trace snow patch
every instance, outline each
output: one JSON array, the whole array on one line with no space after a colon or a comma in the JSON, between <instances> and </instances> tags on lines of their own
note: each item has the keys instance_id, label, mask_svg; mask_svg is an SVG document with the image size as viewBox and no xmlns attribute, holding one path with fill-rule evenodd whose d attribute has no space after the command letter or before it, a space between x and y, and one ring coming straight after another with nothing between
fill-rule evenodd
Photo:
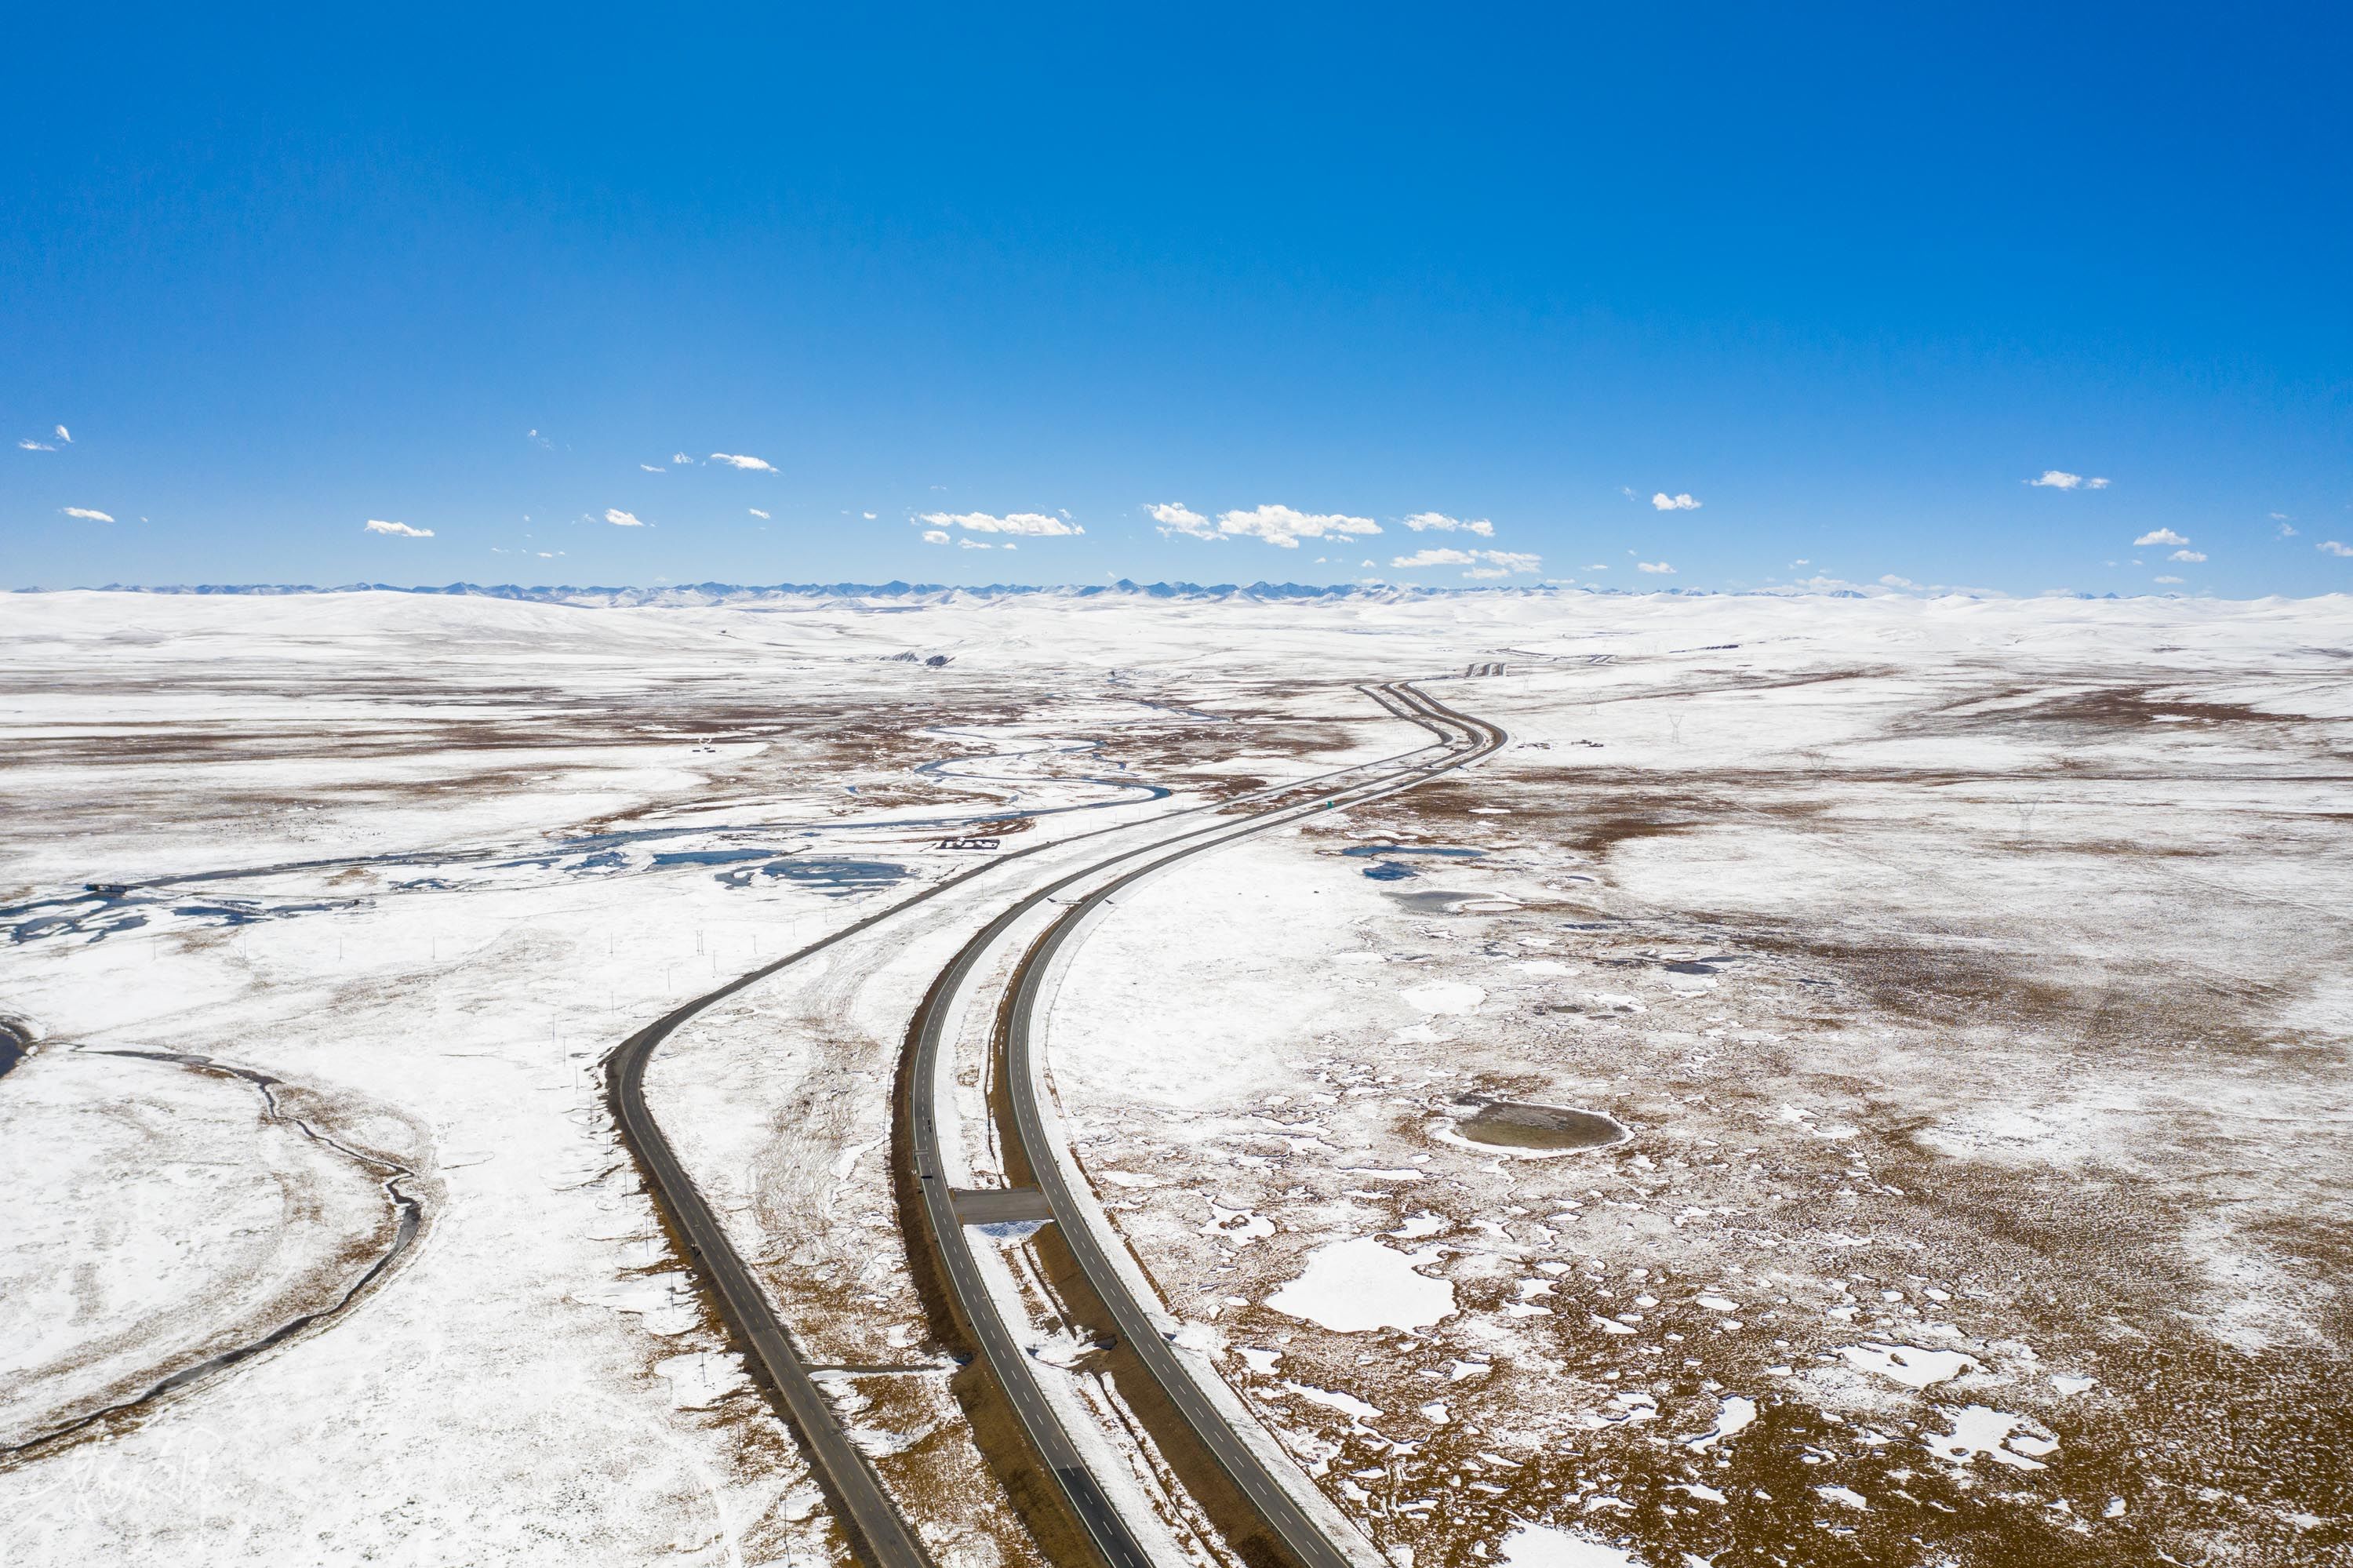
<instances>
[{"instance_id":1,"label":"snow patch","mask_svg":"<svg viewBox=\"0 0 2353 1568\"><path fill-rule=\"evenodd\" d=\"M1918 1391L1978 1368L1977 1360L1959 1351L1924 1350L1914 1346L1871 1343L1842 1349L1840 1353L1853 1368L1875 1373Z\"/></svg>"},{"instance_id":2,"label":"snow patch","mask_svg":"<svg viewBox=\"0 0 2353 1568\"><path fill-rule=\"evenodd\" d=\"M709 1409L747 1386L748 1380L740 1360L732 1354L717 1352L691 1352L657 1361L653 1370L669 1383L674 1409Z\"/></svg>"},{"instance_id":3,"label":"snow patch","mask_svg":"<svg viewBox=\"0 0 2353 1568\"><path fill-rule=\"evenodd\" d=\"M1639 1561L1621 1550L1590 1537L1546 1525L1530 1523L1518 1526L1497 1545L1498 1557L1505 1568L1641 1568Z\"/></svg>"},{"instance_id":4,"label":"snow patch","mask_svg":"<svg viewBox=\"0 0 2353 1568\"><path fill-rule=\"evenodd\" d=\"M1412 1257L1368 1236L1329 1244L1310 1254L1303 1274L1266 1298L1267 1307L1336 1332L1358 1332L1379 1328L1417 1329L1433 1325L1456 1311L1452 1283L1416 1273Z\"/></svg>"},{"instance_id":5,"label":"snow patch","mask_svg":"<svg viewBox=\"0 0 2353 1568\"><path fill-rule=\"evenodd\" d=\"M1484 999L1486 993L1479 987L1458 981L1434 981L1407 990L1401 993L1405 1001L1421 1012L1438 1015L1463 1015L1474 1012Z\"/></svg>"},{"instance_id":6,"label":"snow patch","mask_svg":"<svg viewBox=\"0 0 2353 1568\"><path fill-rule=\"evenodd\" d=\"M2039 1470L2048 1467L2021 1449L2044 1455L2055 1450L2057 1443L2028 1434L2013 1435L2026 1423L2023 1417L1976 1404L1952 1414L1953 1432L1926 1441L1930 1451L1956 1465L1970 1465L1979 1453L2011 1468Z\"/></svg>"},{"instance_id":7,"label":"snow patch","mask_svg":"<svg viewBox=\"0 0 2353 1568\"><path fill-rule=\"evenodd\" d=\"M1730 1396L1723 1400L1717 1419L1711 1432L1686 1442L1685 1446L1694 1452L1705 1452L1716 1445L1732 1437L1754 1423L1757 1414L1757 1407L1753 1400L1738 1396Z\"/></svg>"}]
</instances>

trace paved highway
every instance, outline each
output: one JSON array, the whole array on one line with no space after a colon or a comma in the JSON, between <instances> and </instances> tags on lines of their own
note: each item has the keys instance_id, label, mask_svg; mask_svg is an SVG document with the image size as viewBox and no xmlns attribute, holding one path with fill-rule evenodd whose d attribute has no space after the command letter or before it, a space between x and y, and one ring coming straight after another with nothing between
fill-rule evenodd
<instances>
[{"instance_id":1,"label":"paved highway","mask_svg":"<svg viewBox=\"0 0 2353 1568\"><path fill-rule=\"evenodd\" d=\"M1148 833L1180 819L1225 809L1211 803L1141 822L1124 823L995 856L683 1004L627 1039L607 1057L607 1093L617 1124L647 1179L649 1190L753 1363L753 1371L801 1443L855 1549L870 1568L931 1568L929 1556L886 1493L868 1459L847 1436L761 1287L739 1256L720 1221L686 1171L643 1098L644 1072L654 1052L678 1028L707 1007L962 885L1030 857L1107 834ZM1354 776L1388 769L1423 754L1419 751L1245 795L1243 801L1282 797L1315 788L1336 789ZM1415 716L1410 701L1382 688L1362 688L1398 716ZM1082 1467L1061 1479L1066 1490L1102 1502ZM1141 1557L1116 1560L1119 1568L1146 1568ZM1163 835L1145 847L1173 842Z\"/></svg>"},{"instance_id":2,"label":"paved highway","mask_svg":"<svg viewBox=\"0 0 2353 1568\"><path fill-rule=\"evenodd\" d=\"M1434 758L1360 770L1366 777L1316 790L1313 798L1119 852L1034 892L1008 909L967 944L933 988L916 1021L908 1113L925 1216L955 1311L971 1333L1042 1463L1110 1568L1146 1568L1148 1559L1118 1517L1044 1396L1018 1336L1024 1326L1008 1323L985 1287L938 1153L938 1065L957 997L976 970L1033 909L1082 884L1097 884L1049 927L1008 977L999 1009L1003 1079L1014 1109L1015 1127L999 1130L1022 1148L1070 1249L1124 1338L1199 1442L1301 1568L1351 1568L1351 1555L1317 1526L1253 1447L1231 1427L1159 1331L1148 1303L1136 1298L1096 1239L1058 1149L1047 1138L1038 1103L1032 1027L1050 960L1096 907L1125 887L1176 862L1303 818L1333 804L1354 804L1412 787L1491 753L1504 742L1502 730L1451 710L1402 682L1367 693L1440 736L1445 748Z\"/></svg>"}]
</instances>

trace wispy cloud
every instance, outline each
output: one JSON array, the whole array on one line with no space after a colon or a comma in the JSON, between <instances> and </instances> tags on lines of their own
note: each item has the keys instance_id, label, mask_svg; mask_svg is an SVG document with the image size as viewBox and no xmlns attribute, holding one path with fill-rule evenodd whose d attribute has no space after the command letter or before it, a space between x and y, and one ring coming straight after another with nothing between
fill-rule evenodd
<instances>
[{"instance_id":1,"label":"wispy cloud","mask_svg":"<svg viewBox=\"0 0 2353 1568\"><path fill-rule=\"evenodd\" d=\"M426 538L434 536L433 530L417 528L401 522L370 519L364 524L364 531L375 534L410 538Z\"/></svg>"},{"instance_id":2,"label":"wispy cloud","mask_svg":"<svg viewBox=\"0 0 2353 1568\"><path fill-rule=\"evenodd\" d=\"M976 512L960 514L934 513L921 514L916 520L938 528L957 527L972 532L1037 537L1078 535L1085 533L1082 527L1060 516L1032 513L1013 513L1002 516Z\"/></svg>"},{"instance_id":3,"label":"wispy cloud","mask_svg":"<svg viewBox=\"0 0 2353 1568\"><path fill-rule=\"evenodd\" d=\"M878 514L874 512L871 511L863 511L860 515L866 520L875 520Z\"/></svg>"},{"instance_id":4,"label":"wispy cloud","mask_svg":"<svg viewBox=\"0 0 2353 1568\"><path fill-rule=\"evenodd\" d=\"M984 550L993 547L988 542L965 537L956 541L960 548Z\"/></svg>"},{"instance_id":5,"label":"wispy cloud","mask_svg":"<svg viewBox=\"0 0 2353 1568\"><path fill-rule=\"evenodd\" d=\"M1651 499L1651 504L1658 511L1683 511L1699 509L1704 503L1687 493L1678 493L1671 496L1662 492L1654 493Z\"/></svg>"},{"instance_id":6,"label":"wispy cloud","mask_svg":"<svg viewBox=\"0 0 2353 1568\"><path fill-rule=\"evenodd\" d=\"M31 451L54 451L58 450L55 445L30 439L21 439L16 443L19 449Z\"/></svg>"},{"instance_id":7,"label":"wispy cloud","mask_svg":"<svg viewBox=\"0 0 2353 1568\"><path fill-rule=\"evenodd\" d=\"M604 521L616 526L637 527L648 526L643 521L631 513L616 508L608 508L604 514Z\"/></svg>"},{"instance_id":8,"label":"wispy cloud","mask_svg":"<svg viewBox=\"0 0 2353 1568\"><path fill-rule=\"evenodd\" d=\"M769 461L754 456L715 452L711 454L710 461L740 470L772 473L779 471Z\"/></svg>"},{"instance_id":9,"label":"wispy cloud","mask_svg":"<svg viewBox=\"0 0 2353 1568\"><path fill-rule=\"evenodd\" d=\"M771 519L771 513L758 508L746 508L751 515L765 521Z\"/></svg>"},{"instance_id":10,"label":"wispy cloud","mask_svg":"<svg viewBox=\"0 0 2353 1568\"><path fill-rule=\"evenodd\" d=\"M2189 539L2168 528L2158 528L2137 537L2133 542L2134 547L2144 547L2160 546L2186 546L2190 543Z\"/></svg>"},{"instance_id":11,"label":"wispy cloud","mask_svg":"<svg viewBox=\"0 0 2353 1568\"><path fill-rule=\"evenodd\" d=\"M2326 540L2316 543L2316 549L2323 553L2337 556L2353 556L2353 547L2336 540Z\"/></svg>"},{"instance_id":12,"label":"wispy cloud","mask_svg":"<svg viewBox=\"0 0 2353 1568\"><path fill-rule=\"evenodd\" d=\"M65 515L78 519L111 523L115 521L113 516L101 511L85 508L69 506L59 509Z\"/></svg>"},{"instance_id":13,"label":"wispy cloud","mask_svg":"<svg viewBox=\"0 0 2353 1568\"><path fill-rule=\"evenodd\" d=\"M670 462L674 466L692 466L694 461L688 453L681 452L674 452Z\"/></svg>"},{"instance_id":14,"label":"wispy cloud","mask_svg":"<svg viewBox=\"0 0 2353 1568\"><path fill-rule=\"evenodd\" d=\"M2041 476L2023 482L2030 486L2072 491L2079 489L2102 490L2109 487L2112 481L2104 477L2089 477L2054 469L2044 471Z\"/></svg>"},{"instance_id":15,"label":"wispy cloud","mask_svg":"<svg viewBox=\"0 0 2353 1568\"><path fill-rule=\"evenodd\" d=\"M1674 575L1676 569L1669 562L1642 562L1637 561L1638 570L1643 573L1657 575Z\"/></svg>"},{"instance_id":16,"label":"wispy cloud","mask_svg":"<svg viewBox=\"0 0 2353 1568\"><path fill-rule=\"evenodd\" d=\"M71 444L72 438L67 427L62 424L56 424L53 432L58 441L67 444Z\"/></svg>"},{"instance_id":17,"label":"wispy cloud","mask_svg":"<svg viewBox=\"0 0 2353 1568\"><path fill-rule=\"evenodd\" d=\"M2203 563L2209 558L2205 553L2186 549L2176 549L2167 558L2171 561L2188 563Z\"/></svg>"},{"instance_id":18,"label":"wispy cloud","mask_svg":"<svg viewBox=\"0 0 2353 1568\"><path fill-rule=\"evenodd\" d=\"M1492 537L1494 532L1492 521L1485 519L1462 520L1434 512L1425 512L1403 518L1403 526L1417 532L1429 531L1464 532L1485 537Z\"/></svg>"},{"instance_id":19,"label":"wispy cloud","mask_svg":"<svg viewBox=\"0 0 2353 1568\"><path fill-rule=\"evenodd\" d=\"M2158 585L2179 585L2184 583L2186 579L2178 576L2161 575L2152 579Z\"/></svg>"},{"instance_id":20,"label":"wispy cloud","mask_svg":"<svg viewBox=\"0 0 2353 1568\"><path fill-rule=\"evenodd\" d=\"M1299 539L1380 534L1382 530L1372 519L1343 514L1305 514L1282 504L1261 505L1248 511L1227 511L1219 516L1219 532L1224 535L1259 538L1282 548L1296 548Z\"/></svg>"},{"instance_id":21,"label":"wispy cloud","mask_svg":"<svg viewBox=\"0 0 2353 1568\"><path fill-rule=\"evenodd\" d=\"M1203 539L1218 538L1217 529L1207 516L1192 511L1180 503L1150 503L1144 509L1156 523L1164 537L1173 537L1180 535Z\"/></svg>"},{"instance_id":22,"label":"wispy cloud","mask_svg":"<svg viewBox=\"0 0 2353 1568\"><path fill-rule=\"evenodd\" d=\"M945 531L931 529L923 532L920 537L924 543L932 545L946 545L951 537Z\"/></svg>"},{"instance_id":23,"label":"wispy cloud","mask_svg":"<svg viewBox=\"0 0 2353 1568\"><path fill-rule=\"evenodd\" d=\"M2298 536L2299 531L2283 514L2272 514L2273 518L2277 522L2277 537L2284 539Z\"/></svg>"},{"instance_id":24,"label":"wispy cloud","mask_svg":"<svg viewBox=\"0 0 2353 1568\"><path fill-rule=\"evenodd\" d=\"M641 462L638 465L644 471L658 473L667 471L665 465L649 464Z\"/></svg>"}]
</instances>

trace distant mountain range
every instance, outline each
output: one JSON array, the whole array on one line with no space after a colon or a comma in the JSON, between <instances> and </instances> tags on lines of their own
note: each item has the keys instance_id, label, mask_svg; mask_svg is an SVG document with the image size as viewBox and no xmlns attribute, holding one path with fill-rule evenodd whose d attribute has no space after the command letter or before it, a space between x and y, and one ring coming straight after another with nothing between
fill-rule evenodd
<instances>
[{"instance_id":1,"label":"distant mountain range","mask_svg":"<svg viewBox=\"0 0 2353 1568\"><path fill-rule=\"evenodd\" d=\"M906 582L747 585L712 582L649 587L477 585L470 583L407 588L378 583L359 583L323 588L307 585L214 585L150 587L110 583L101 590L165 594L272 596L374 591L490 598L530 602L590 606L707 606L814 598L929 602L1009 597L1078 599L1130 596L1166 599L1253 599L1274 600L1357 599L1388 601L1462 594L1584 592L1588 589L1527 588L1435 588L1398 586L1323 586L1260 582L1245 586L1155 582L1145 586L1123 578L1112 584L1045 586L1009 584L965 587ZM1694 593L1699 590L1665 589L1671 593Z\"/></svg>"},{"instance_id":2,"label":"distant mountain range","mask_svg":"<svg viewBox=\"0 0 2353 1568\"><path fill-rule=\"evenodd\" d=\"M1124 578L1107 585L952 587L895 580L880 584L837 583L748 586L711 582L647 588L451 584L445 587L404 588L377 582L331 586L253 584L148 587L108 583L102 590L161 594L274 596L373 591L476 597L588 607L623 606L697 607L814 598L936 603L968 598L1040 597L1082 599L1125 595L1161 599L1357 600L1386 602L1468 595L1575 595L1718 597L1713 590L1670 588L1635 589L1544 587L1431 588L1399 586L1315 586L1260 581L1247 586L1157 582L1143 586ZM1791 588L1751 591L1780 596L1811 593L1841 599L1878 597L1851 588L1811 590ZM2116 599L2114 593L2074 597Z\"/></svg>"}]
</instances>

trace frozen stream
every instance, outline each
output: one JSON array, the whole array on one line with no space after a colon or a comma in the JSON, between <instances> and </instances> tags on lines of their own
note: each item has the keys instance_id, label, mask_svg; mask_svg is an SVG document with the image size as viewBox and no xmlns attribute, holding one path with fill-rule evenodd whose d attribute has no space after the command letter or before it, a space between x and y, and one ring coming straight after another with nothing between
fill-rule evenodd
<instances>
[{"instance_id":1,"label":"frozen stream","mask_svg":"<svg viewBox=\"0 0 2353 1568\"><path fill-rule=\"evenodd\" d=\"M717 880L732 887L785 885L840 895L891 885L910 873L885 860L797 857L805 846L782 840L818 841L835 834L966 830L981 823L1029 820L1166 799L1172 790L1140 779L1087 776L1072 781L1036 772L983 771L986 765L1093 753L1099 742L1049 741L988 756L942 758L913 769L928 778L1013 786L1005 803L982 810L920 817L649 828L564 838L536 852L508 846L343 856L166 875L138 882L92 884L0 907L0 929L13 945L67 937L96 942L169 918L200 927L227 927L364 907L372 895L324 899L314 895L322 876L360 869L414 869L425 874L388 884L378 895L513 885L539 877L562 879L637 874L690 865L712 865ZM1021 804L1022 790L1042 783L1094 785L1109 792L1103 799L1060 804ZM221 885L274 879L299 881L304 890L236 895ZM649 846L712 841L710 847L654 850Z\"/></svg>"}]
</instances>

